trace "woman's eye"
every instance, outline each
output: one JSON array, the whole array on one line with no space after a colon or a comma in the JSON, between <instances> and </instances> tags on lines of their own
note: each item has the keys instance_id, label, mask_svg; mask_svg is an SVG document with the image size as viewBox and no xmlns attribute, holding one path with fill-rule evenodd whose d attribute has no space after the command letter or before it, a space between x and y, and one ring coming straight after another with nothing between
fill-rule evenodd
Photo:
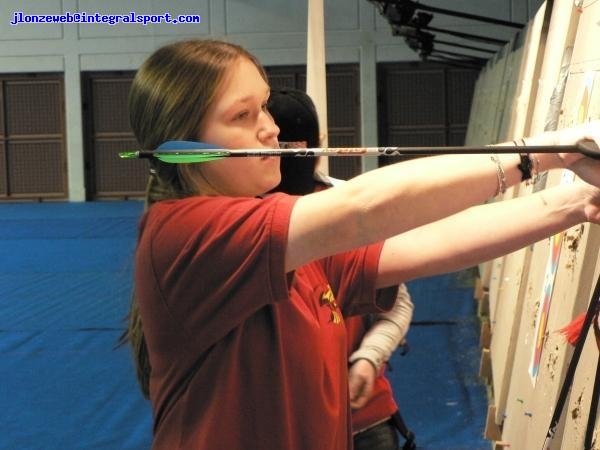
<instances>
[{"instance_id":1,"label":"woman's eye","mask_svg":"<svg viewBox=\"0 0 600 450\"><path fill-rule=\"evenodd\" d=\"M234 116L234 120L242 120L248 116L248 111L242 111Z\"/></svg>"}]
</instances>

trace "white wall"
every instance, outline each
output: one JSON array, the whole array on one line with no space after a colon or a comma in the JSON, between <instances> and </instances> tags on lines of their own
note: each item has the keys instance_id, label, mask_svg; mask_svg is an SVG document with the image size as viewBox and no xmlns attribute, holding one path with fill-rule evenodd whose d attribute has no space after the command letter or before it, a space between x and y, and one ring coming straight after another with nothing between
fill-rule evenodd
<instances>
[{"instance_id":1,"label":"white wall","mask_svg":"<svg viewBox=\"0 0 600 450\"><path fill-rule=\"evenodd\" d=\"M223 38L243 45L257 55L264 65L293 65L306 63L307 0L103 0L2 0L0 7L0 73L64 72L65 82L69 198L73 201L84 201L83 148L80 71L135 70L148 54L166 42L188 37L208 37ZM325 0L326 52L327 63L360 63L361 85L362 140L364 145L377 145L376 63L382 61L400 61L419 60L418 56L405 44L403 38L393 36L389 24L379 13L374 4L366 0ZM128 14L132 11L139 14L201 15L200 24L119 24L115 25L82 23L9 25L18 10L28 15L77 13ZM498 0L428 0L421 4L524 23L540 1ZM516 30L435 13L431 26L443 29L453 29L468 33L510 39ZM439 34L445 41L454 39Z\"/></svg>"}]
</instances>

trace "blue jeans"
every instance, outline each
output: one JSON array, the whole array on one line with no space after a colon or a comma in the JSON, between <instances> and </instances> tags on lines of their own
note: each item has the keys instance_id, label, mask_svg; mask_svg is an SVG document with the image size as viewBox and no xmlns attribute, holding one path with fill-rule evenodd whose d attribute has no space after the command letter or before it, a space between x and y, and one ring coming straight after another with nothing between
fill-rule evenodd
<instances>
[{"instance_id":1,"label":"blue jeans","mask_svg":"<svg viewBox=\"0 0 600 450\"><path fill-rule=\"evenodd\" d=\"M354 450L399 450L399 441L397 429L391 420L387 421L365 430L359 433L354 436Z\"/></svg>"}]
</instances>

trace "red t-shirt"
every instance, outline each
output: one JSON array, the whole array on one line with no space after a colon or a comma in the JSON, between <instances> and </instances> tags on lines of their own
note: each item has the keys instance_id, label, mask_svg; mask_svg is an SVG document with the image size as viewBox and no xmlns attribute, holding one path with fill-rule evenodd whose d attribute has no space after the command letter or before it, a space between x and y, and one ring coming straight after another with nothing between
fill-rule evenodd
<instances>
[{"instance_id":1,"label":"red t-shirt","mask_svg":"<svg viewBox=\"0 0 600 450\"><path fill-rule=\"evenodd\" d=\"M351 428L347 384L347 359L345 325L334 321L346 299L352 300L354 312L376 310L374 285L381 245L374 245L306 265L289 274L284 273L284 256L290 215L296 197L276 194L264 199L217 197L197 197L156 203L143 219L136 257L136 285L142 319L152 367L150 394L154 415L154 449L298 450L303 449L346 450L351 447ZM393 304L394 296L387 292L379 304L386 308Z\"/></svg>"},{"instance_id":2,"label":"red t-shirt","mask_svg":"<svg viewBox=\"0 0 600 450\"><path fill-rule=\"evenodd\" d=\"M382 369L374 384L372 395L364 406L358 409L352 410L352 424L354 432L363 430L381 422L387 419L399 409L394 399L391 386ZM369 330L368 318L361 316L355 316L346 319L346 324L348 343L348 356L352 354L359 346L365 334Z\"/></svg>"}]
</instances>

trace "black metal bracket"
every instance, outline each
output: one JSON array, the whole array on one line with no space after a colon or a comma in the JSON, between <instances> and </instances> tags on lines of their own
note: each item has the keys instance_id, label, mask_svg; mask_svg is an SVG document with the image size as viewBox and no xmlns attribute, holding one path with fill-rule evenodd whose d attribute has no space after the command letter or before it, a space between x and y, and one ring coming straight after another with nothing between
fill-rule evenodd
<instances>
[{"instance_id":1,"label":"black metal bracket","mask_svg":"<svg viewBox=\"0 0 600 450\"><path fill-rule=\"evenodd\" d=\"M496 53L496 50L483 47L470 46L461 43L444 40L438 40L433 33L444 34L455 37L479 42L495 46L503 46L507 44L508 40L457 31L438 28L430 26L433 16L432 12L459 17L470 20L475 20L487 23L521 29L524 24L467 13L424 5L416 1L410 0L368 0L377 6L381 15L386 17L392 28L393 35L404 37L409 47L418 53L424 59L429 59L433 56L443 60L463 63L480 67L486 63L487 58L453 52L434 50L435 43L491 54Z\"/></svg>"}]
</instances>

